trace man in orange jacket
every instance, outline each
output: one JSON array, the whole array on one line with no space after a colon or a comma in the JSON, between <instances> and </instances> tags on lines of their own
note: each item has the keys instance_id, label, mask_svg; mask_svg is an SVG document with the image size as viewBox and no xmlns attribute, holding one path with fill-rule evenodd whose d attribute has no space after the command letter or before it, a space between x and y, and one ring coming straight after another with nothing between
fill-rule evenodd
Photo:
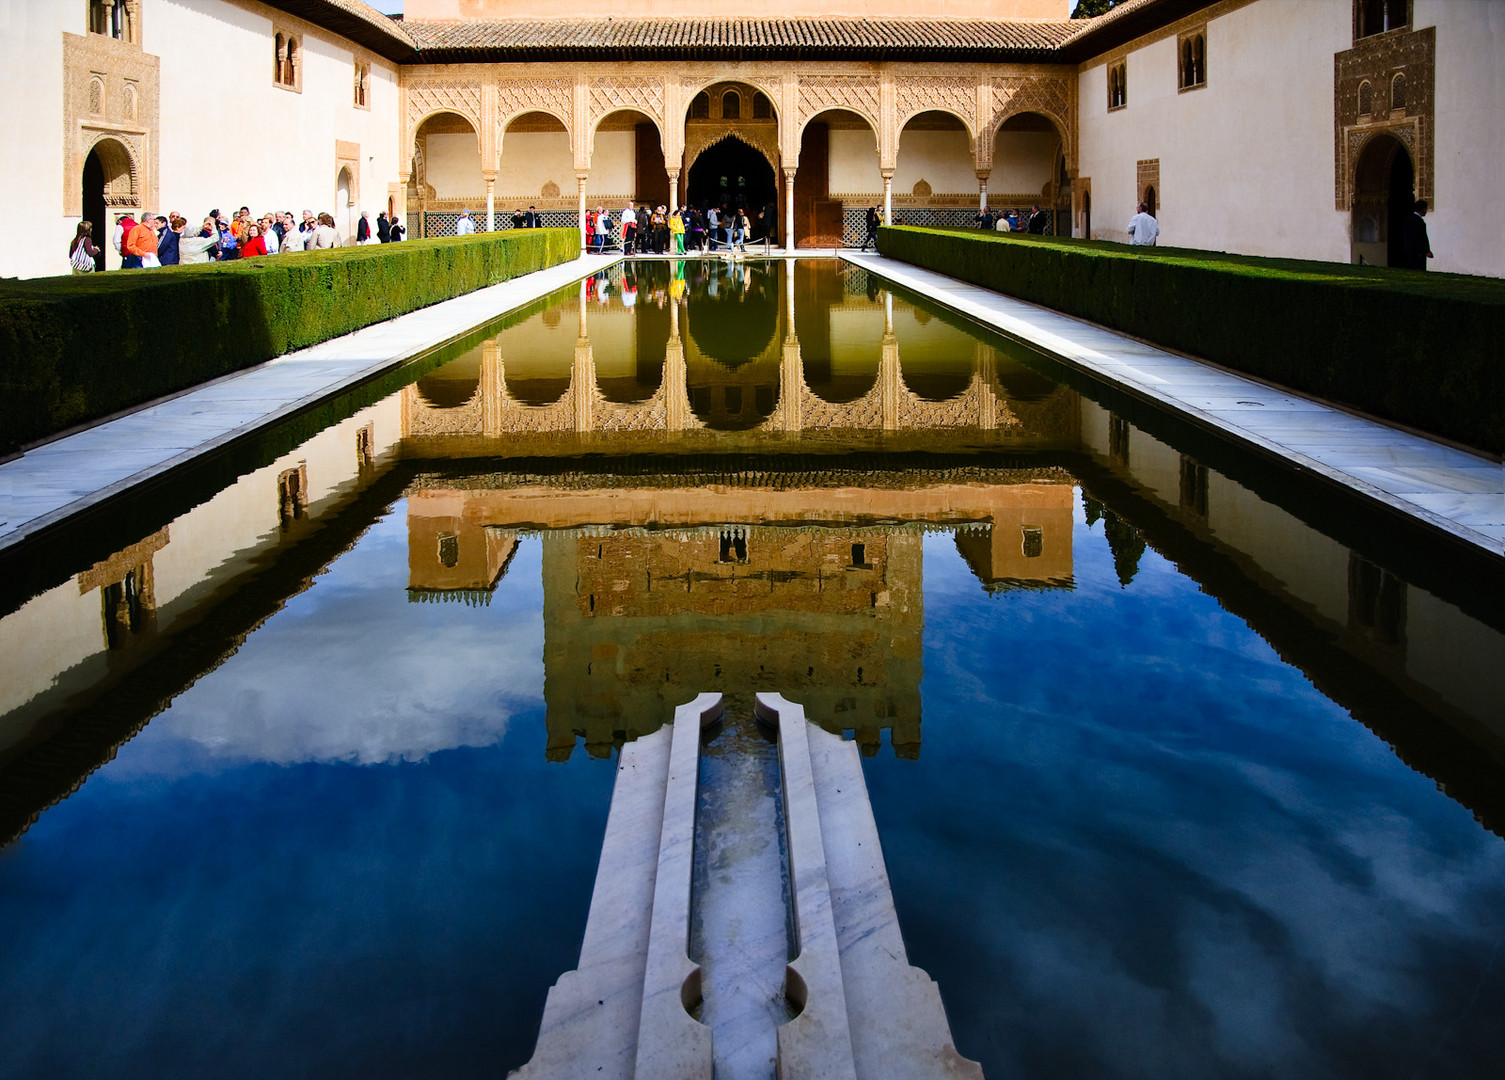
<instances>
[{"instance_id":1,"label":"man in orange jacket","mask_svg":"<svg viewBox=\"0 0 1505 1080\"><path fill-rule=\"evenodd\" d=\"M143 266L146 255L156 256L158 248L158 237L153 225L155 218L149 214L144 214L141 222L126 234L122 243L122 255L135 256L135 261L129 265L137 267Z\"/></svg>"}]
</instances>

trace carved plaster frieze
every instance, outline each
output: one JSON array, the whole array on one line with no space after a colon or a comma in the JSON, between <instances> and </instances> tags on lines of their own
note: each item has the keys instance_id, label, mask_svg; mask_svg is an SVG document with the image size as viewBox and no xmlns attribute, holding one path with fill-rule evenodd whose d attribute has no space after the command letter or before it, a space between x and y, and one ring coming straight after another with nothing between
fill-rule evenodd
<instances>
[{"instance_id":1,"label":"carved plaster frieze","mask_svg":"<svg viewBox=\"0 0 1505 1080\"><path fill-rule=\"evenodd\" d=\"M894 77L895 109L895 123L900 131L910 119L923 112L935 110L948 112L958 117L967 126L969 135L975 137L978 129L976 112L977 104L977 80L968 76L916 75Z\"/></svg>"},{"instance_id":2,"label":"carved plaster frieze","mask_svg":"<svg viewBox=\"0 0 1505 1080\"><path fill-rule=\"evenodd\" d=\"M664 83L661 73L639 75L594 76L589 80L588 121L591 131L608 114L621 109L636 109L652 119L662 132L664 127Z\"/></svg>"},{"instance_id":3,"label":"carved plaster frieze","mask_svg":"<svg viewBox=\"0 0 1505 1080\"><path fill-rule=\"evenodd\" d=\"M843 109L854 112L868 120L875 132L881 131L881 92L879 79L869 75L801 75L797 89L798 111L798 127L801 131L812 117L827 109Z\"/></svg>"}]
</instances>

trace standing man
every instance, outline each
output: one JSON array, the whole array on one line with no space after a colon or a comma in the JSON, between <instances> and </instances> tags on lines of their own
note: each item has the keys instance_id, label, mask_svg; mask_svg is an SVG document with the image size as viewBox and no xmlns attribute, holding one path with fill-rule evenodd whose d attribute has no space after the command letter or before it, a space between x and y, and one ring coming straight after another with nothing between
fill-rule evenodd
<instances>
[{"instance_id":1,"label":"standing man","mask_svg":"<svg viewBox=\"0 0 1505 1080\"><path fill-rule=\"evenodd\" d=\"M1038 204L1033 204L1030 217L1027 223L1027 232L1032 234L1043 235L1049 222L1049 217Z\"/></svg>"},{"instance_id":2,"label":"standing man","mask_svg":"<svg viewBox=\"0 0 1505 1080\"><path fill-rule=\"evenodd\" d=\"M475 232L475 226L473 221L470 216L468 209L462 210L456 226L456 235L462 236L471 235Z\"/></svg>"},{"instance_id":3,"label":"standing man","mask_svg":"<svg viewBox=\"0 0 1505 1080\"><path fill-rule=\"evenodd\" d=\"M530 205L524 220L524 227L529 228L537 228L541 227L541 221L534 205Z\"/></svg>"},{"instance_id":4,"label":"standing man","mask_svg":"<svg viewBox=\"0 0 1505 1080\"><path fill-rule=\"evenodd\" d=\"M1147 212L1147 205L1142 202L1138 205L1138 212L1130 220L1127 227L1130 244L1136 246L1150 246L1155 244L1160 231L1157 220Z\"/></svg>"},{"instance_id":5,"label":"standing man","mask_svg":"<svg viewBox=\"0 0 1505 1080\"><path fill-rule=\"evenodd\" d=\"M866 235L861 250L865 252L870 242L876 251L877 231L881 220L876 206L870 206L866 213Z\"/></svg>"},{"instance_id":6,"label":"standing man","mask_svg":"<svg viewBox=\"0 0 1505 1080\"><path fill-rule=\"evenodd\" d=\"M376 229L377 238L379 243L384 244L390 242L390 224L385 211L383 211L378 214Z\"/></svg>"},{"instance_id":7,"label":"standing man","mask_svg":"<svg viewBox=\"0 0 1505 1080\"><path fill-rule=\"evenodd\" d=\"M1430 207L1426 200L1417 200L1414 205L1412 214L1405 219L1402 231L1401 260L1399 267L1417 270L1427 270L1426 260L1434 257L1429 245L1429 235L1423 218Z\"/></svg>"}]
</instances>

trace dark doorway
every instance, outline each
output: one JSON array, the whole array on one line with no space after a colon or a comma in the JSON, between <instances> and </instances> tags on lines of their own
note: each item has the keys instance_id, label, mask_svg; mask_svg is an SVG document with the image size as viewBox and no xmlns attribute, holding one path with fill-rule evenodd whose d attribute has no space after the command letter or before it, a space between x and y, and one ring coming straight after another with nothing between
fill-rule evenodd
<instances>
[{"instance_id":1,"label":"dark doorway","mask_svg":"<svg viewBox=\"0 0 1505 1080\"><path fill-rule=\"evenodd\" d=\"M1404 262L1403 243L1406 219L1412 210L1415 202L1414 185L1414 171L1410 156L1401 148L1394 156L1390 166L1388 181L1388 204L1386 208L1387 230L1387 265L1400 267Z\"/></svg>"},{"instance_id":2,"label":"dark doorway","mask_svg":"<svg viewBox=\"0 0 1505 1080\"><path fill-rule=\"evenodd\" d=\"M777 205L777 186L772 167L760 152L736 137L729 137L703 150L690 168L687 185L687 202L699 208L725 203L732 207L745 207L756 226L759 213L769 204Z\"/></svg>"},{"instance_id":3,"label":"dark doorway","mask_svg":"<svg viewBox=\"0 0 1505 1080\"><path fill-rule=\"evenodd\" d=\"M1091 199L1090 192L1083 193L1083 237L1089 239L1092 237L1091 228Z\"/></svg>"},{"instance_id":4,"label":"dark doorway","mask_svg":"<svg viewBox=\"0 0 1505 1080\"><path fill-rule=\"evenodd\" d=\"M1157 210L1157 194L1154 185L1146 186L1143 202L1144 201L1146 208L1146 212L1152 217L1158 217Z\"/></svg>"},{"instance_id":5,"label":"dark doorway","mask_svg":"<svg viewBox=\"0 0 1505 1080\"><path fill-rule=\"evenodd\" d=\"M96 151L91 150L85 160L82 177L82 220L90 221L93 225L92 236L96 245L100 248L100 254L96 258L96 271L104 271L104 249L113 229L113 223L108 221L104 190L106 181L103 164Z\"/></svg>"}]
</instances>

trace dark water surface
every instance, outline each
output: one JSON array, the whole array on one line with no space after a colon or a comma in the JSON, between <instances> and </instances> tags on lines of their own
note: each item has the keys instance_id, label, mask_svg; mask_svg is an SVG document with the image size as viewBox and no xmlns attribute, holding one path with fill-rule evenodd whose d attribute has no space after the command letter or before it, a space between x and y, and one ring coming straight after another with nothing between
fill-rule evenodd
<instances>
[{"instance_id":1,"label":"dark water surface","mask_svg":"<svg viewBox=\"0 0 1505 1080\"><path fill-rule=\"evenodd\" d=\"M959 1050L1005 1078L1496 1077L1505 1053L1505 723L1500 571L1104 391L1059 377L1050 361L838 264L684 263L618 269L120 506L9 559L0 641L0 926L0 1074L9 1077L459 1077L504 1075L530 1057L547 988L577 961L619 747L701 691L779 691L859 743L910 958L938 981Z\"/></svg>"}]
</instances>

